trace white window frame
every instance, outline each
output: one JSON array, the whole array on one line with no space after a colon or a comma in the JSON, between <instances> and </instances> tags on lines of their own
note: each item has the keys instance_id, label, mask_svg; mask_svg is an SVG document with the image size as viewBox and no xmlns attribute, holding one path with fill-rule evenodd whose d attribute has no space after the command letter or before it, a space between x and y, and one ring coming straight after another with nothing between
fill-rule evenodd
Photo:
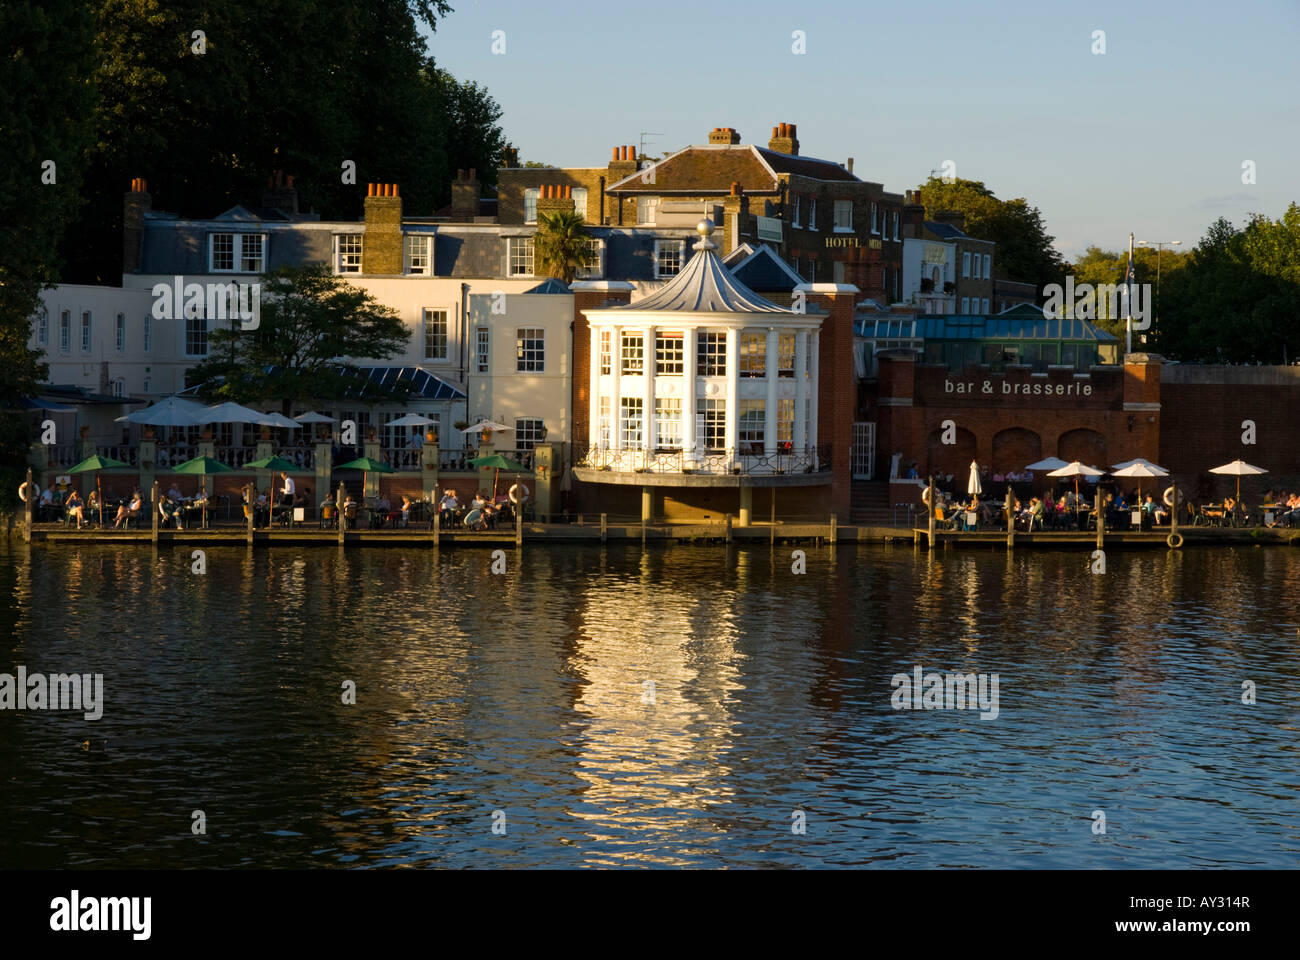
<instances>
[{"instance_id":1,"label":"white window frame","mask_svg":"<svg viewBox=\"0 0 1300 960\"><path fill-rule=\"evenodd\" d=\"M572 187L572 197L574 204L574 212L585 220L587 219L588 190L584 187Z\"/></svg>"},{"instance_id":2,"label":"white window frame","mask_svg":"<svg viewBox=\"0 0 1300 960\"><path fill-rule=\"evenodd\" d=\"M656 397L654 401L654 409L656 444L659 449L678 450L682 448L683 441L682 420L682 399L678 397Z\"/></svg>"},{"instance_id":3,"label":"white window frame","mask_svg":"<svg viewBox=\"0 0 1300 960\"><path fill-rule=\"evenodd\" d=\"M533 243L533 237L507 237L507 277L532 278L535 274L535 259ZM520 269L516 270L516 263Z\"/></svg>"},{"instance_id":4,"label":"white window frame","mask_svg":"<svg viewBox=\"0 0 1300 960\"><path fill-rule=\"evenodd\" d=\"M609 448L611 439L610 422L611 398L607 395L601 395L598 399L598 431L599 445L603 448Z\"/></svg>"},{"instance_id":5,"label":"white window frame","mask_svg":"<svg viewBox=\"0 0 1300 960\"><path fill-rule=\"evenodd\" d=\"M961 254L961 275L964 277L970 277L970 251L968 250Z\"/></svg>"},{"instance_id":6,"label":"white window frame","mask_svg":"<svg viewBox=\"0 0 1300 960\"><path fill-rule=\"evenodd\" d=\"M426 234L405 234L403 244L404 270L407 275L424 276L433 276L433 259L432 254L433 236ZM423 266L416 266L416 260L423 260ZM423 253L419 250L423 246Z\"/></svg>"},{"instance_id":7,"label":"white window frame","mask_svg":"<svg viewBox=\"0 0 1300 960\"><path fill-rule=\"evenodd\" d=\"M963 297L961 300L961 308L960 313L963 315L969 314L969 297Z\"/></svg>"},{"instance_id":8,"label":"white window frame","mask_svg":"<svg viewBox=\"0 0 1300 960\"><path fill-rule=\"evenodd\" d=\"M655 339L655 376L682 376L685 370L684 333L676 331L657 331Z\"/></svg>"},{"instance_id":9,"label":"white window frame","mask_svg":"<svg viewBox=\"0 0 1300 960\"><path fill-rule=\"evenodd\" d=\"M792 198L792 218L791 223L793 228L801 228L800 215L801 217L801 199L800 195L796 194Z\"/></svg>"},{"instance_id":10,"label":"white window frame","mask_svg":"<svg viewBox=\"0 0 1300 960\"><path fill-rule=\"evenodd\" d=\"M358 233L340 233L334 235L334 272L339 275L361 274L363 265L364 234ZM349 248L355 243L356 249L344 252L345 241ZM345 263L344 256L349 258Z\"/></svg>"},{"instance_id":11,"label":"white window frame","mask_svg":"<svg viewBox=\"0 0 1300 960\"><path fill-rule=\"evenodd\" d=\"M728 411L726 397L703 397L698 400L696 437L698 443L707 450L716 451L726 450L725 434ZM708 443L710 432L717 442L713 444Z\"/></svg>"},{"instance_id":12,"label":"white window frame","mask_svg":"<svg viewBox=\"0 0 1300 960\"><path fill-rule=\"evenodd\" d=\"M985 279L991 279L991 255L985 254L983 257L983 261L984 275Z\"/></svg>"},{"instance_id":13,"label":"white window frame","mask_svg":"<svg viewBox=\"0 0 1300 960\"><path fill-rule=\"evenodd\" d=\"M632 450L643 449L645 440L644 405L643 398L638 396L632 397L620 397L619 422L619 434L622 448Z\"/></svg>"},{"instance_id":14,"label":"white window frame","mask_svg":"<svg viewBox=\"0 0 1300 960\"><path fill-rule=\"evenodd\" d=\"M187 357L203 357L208 355L210 344L210 332L206 316L190 316L187 311L184 320L185 326L183 335L184 341L182 345L183 355ZM201 339L202 345L202 351L191 350L191 345Z\"/></svg>"},{"instance_id":15,"label":"white window frame","mask_svg":"<svg viewBox=\"0 0 1300 960\"><path fill-rule=\"evenodd\" d=\"M597 238L592 238L587 241L588 250L587 261L575 274L575 279L598 279L603 277L605 272L605 240Z\"/></svg>"},{"instance_id":16,"label":"white window frame","mask_svg":"<svg viewBox=\"0 0 1300 960\"><path fill-rule=\"evenodd\" d=\"M537 211L537 205L541 193L540 188L532 187L524 189L524 222L530 224L536 223L538 218Z\"/></svg>"},{"instance_id":17,"label":"white window frame","mask_svg":"<svg viewBox=\"0 0 1300 960\"><path fill-rule=\"evenodd\" d=\"M445 308L421 308L421 347L423 359L427 361L446 361L450 354L450 311ZM438 354L436 341L432 345L430 341L431 332L436 340L441 326L441 355Z\"/></svg>"},{"instance_id":18,"label":"white window frame","mask_svg":"<svg viewBox=\"0 0 1300 960\"><path fill-rule=\"evenodd\" d=\"M485 374L490 373L490 345L491 341L490 328L485 326L478 326L475 331L475 347L476 369L479 374Z\"/></svg>"},{"instance_id":19,"label":"white window frame","mask_svg":"<svg viewBox=\"0 0 1300 960\"><path fill-rule=\"evenodd\" d=\"M982 311L986 316L989 312L990 308L990 302L989 298L982 298Z\"/></svg>"},{"instance_id":20,"label":"white window frame","mask_svg":"<svg viewBox=\"0 0 1300 960\"><path fill-rule=\"evenodd\" d=\"M766 378L768 374L767 363L767 336L765 332L753 331L741 331L739 335L738 350L738 379L751 379Z\"/></svg>"},{"instance_id":21,"label":"white window frame","mask_svg":"<svg viewBox=\"0 0 1300 960\"><path fill-rule=\"evenodd\" d=\"M120 353L124 352L125 348L126 330L126 317L124 313L120 312L116 314L115 323L115 343L116 351Z\"/></svg>"},{"instance_id":22,"label":"white window frame","mask_svg":"<svg viewBox=\"0 0 1300 960\"><path fill-rule=\"evenodd\" d=\"M815 197L810 198L809 206L808 229L814 231L818 231L817 220L817 201Z\"/></svg>"},{"instance_id":23,"label":"white window frame","mask_svg":"<svg viewBox=\"0 0 1300 960\"><path fill-rule=\"evenodd\" d=\"M842 233L853 233L853 202L849 200L835 200L833 208L833 232ZM844 214L847 210L847 223L843 222L845 219Z\"/></svg>"},{"instance_id":24,"label":"white window frame","mask_svg":"<svg viewBox=\"0 0 1300 960\"><path fill-rule=\"evenodd\" d=\"M112 380L110 384L111 388L111 396L122 398L127 397L126 384L125 378L117 377Z\"/></svg>"},{"instance_id":25,"label":"white window frame","mask_svg":"<svg viewBox=\"0 0 1300 960\"><path fill-rule=\"evenodd\" d=\"M38 345L44 346L48 345L49 329L49 317L48 310L43 304L38 311L37 319L36 340Z\"/></svg>"},{"instance_id":26,"label":"white window frame","mask_svg":"<svg viewBox=\"0 0 1300 960\"><path fill-rule=\"evenodd\" d=\"M61 353L70 353L71 335L71 310L60 310L59 344Z\"/></svg>"},{"instance_id":27,"label":"white window frame","mask_svg":"<svg viewBox=\"0 0 1300 960\"><path fill-rule=\"evenodd\" d=\"M248 274L261 274L266 272L266 258L268 237L267 233L243 231L216 231L208 234L208 272L213 273ZM217 267L215 260L215 246L218 237L230 238L230 267ZM245 241L249 240L248 247L254 247L251 238L256 238L258 249L255 265L251 267L244 267L244 261L249 255L245 248Z\"/></svg>"},{"instance_id":28,"label":"white window frame","mask_svg":"<svg viewBox=\"0 0 1300 960\"><path fill-rule=\"evenodd\" d=\"M880 234L878 219L878 206L876 202L871 202L870 207L870 230L871 234L876 235Z\"/></svg>"},{"instance_id":29,"label":"white window frame","mask_svg":"<svg viewBox=\"0 0 1300 960\"><path fill-rule=\"evenodd\" d=\"M741 453L751 446L764 447L766 443L766 398L739 398L738 403L736 430L736 441Z\"/></svg>"},{"instance_id":30,"label":"white window frame","mask_svg":"<svg viewBox=\"0 0 1300 960\"><path fill-rule=\"evenodd\" d=\"M525 327L516 329L516 372L523 373L537 374L545 372L545 329L541 327Z\"/></svg>"},{"instance_id":31,"label":"white window frame","mask_svg":"<svg viewBox=\"0 0 1300 960\"><path fill-rule=\"evenodd\" d=\"M92 331L93 323L93 318L91 310L81 310L81 351L87 353L91 352L93 341Z\"/></svg>"},{"instance_id":32,"label":"white window frame","mask_svg":"<svg viewBox=\"0 0 1300 960\"><path fill-rule=\"evenodd\" d=\"M677 275L685 264L685 240L679 239L655 239L655 279L667 279ZM677 260L676 268L666 273L664 269L664 254L670 251L674 252Z\"/></svg>"},{"instance_id":33,"label":"white window frame","mask_svg":"<svg viewBox=\"0 0 1300 960\"><path fill-rule=\"evenodd\" d=\"M652 226L656 225L659 200L658 196L638 196L637 201L637 226Z\"/></svg>"},{"instance_id":34,"label":"white window frame","mask_svg":"<svg viewBox=\"0 0 1300 960\"><path fill-rule=\"evenodd\" d=\"M610 375L612 367L611 345L612 341L612 330L604 329L599 332L599 375Z\"/></svg>"},{"instance_id":35,"label":"white window frame","mask_svg":"<svg viewBox=\"0 0 1300 960\"><path fill-rule=\"evenodd\" d=\"M544 421L540 418L528 417L516 418L514 422L515 428L514 435L515 449L522 451L532 451L543 439L542 434L546 429Z\"/></svg>"},{"instance_id":36,"label":"white window frame","mask_svg":"<svg viewBox=\"0 0 1300 960\"><path fill-rule=\"evenodd\" d=\"M151 376L146 374L143 378L142 392L146 395L152 393L152 380Z\"/></svg>"},{"instance_id":37,"label":"white window frame","mask_svg":"<svg viewBox=\"0 0 1300 960\"><path fill-rule=\"evenodd\" d=\"M646 355L646 332L641 330L624 330L620 336L620 374L627 376L643 376L645 372Z\"/></svg>"},{"instance_id":38,"label":"white window frame","mask_svg":"<svg viewBox=\"0 0 1300 960\"><path fill-rule=\"evenodd\" d=\"M893 240L898 241L900 238L900 215L898 211L893 211Z\"/></svg>"}]
</instances>

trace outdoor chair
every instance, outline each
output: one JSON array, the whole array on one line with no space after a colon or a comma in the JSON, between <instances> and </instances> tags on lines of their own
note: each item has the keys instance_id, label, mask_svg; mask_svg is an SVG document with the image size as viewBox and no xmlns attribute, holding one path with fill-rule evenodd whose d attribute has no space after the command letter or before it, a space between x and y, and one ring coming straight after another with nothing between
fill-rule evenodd
<instances>
[{"instance_id":1,"label":"outdoor chair","mask_svg":"<svg viewBox=\"0 0 1300 960\"><path fill-rule=\"evenodd\" d=\"M345 504L343 509L346 522L348 529L355 529L357 522L357 506L354 502L353 504Z\"/></svg>"},{"instance_id":2,"label":"outdoor chair","mask_svg":"<svg viewBox=\"0 0 1300 960\"><path fill-rule=\"evenodd\" d=\"M321 507L319 524L322 529L328 528L333 529L336 525L336 517L337 509L332 503Z\"/></svg>"}]
</instances>

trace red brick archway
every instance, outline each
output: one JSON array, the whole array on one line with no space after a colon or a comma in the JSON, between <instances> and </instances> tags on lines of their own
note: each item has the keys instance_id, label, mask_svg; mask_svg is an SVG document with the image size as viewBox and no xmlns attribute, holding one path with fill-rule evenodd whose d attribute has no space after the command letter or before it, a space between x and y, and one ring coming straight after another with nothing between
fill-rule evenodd
<instances>
[{"instance_id":1,"label":"red brick archway","mask_svg":"<svg viewBox=\"0 0 1300 960\"><path fill-rule=\"evenodd\" d=\"M974 433L964 428L956 427L955 444L941 444L942 428L936 428L929 433L927 440L927 458L930 472L938 476L950 475L963 478L968 476L970 463L976 459L976 438ZM961 485L964 490L966 480L962 479Z\"/></svg>"},{"instance_id":2,"label":"red brick archway","mask_svg":"<svg viewBox=\"0 0 1300 960\"><path fill-rule=\"evenodd\" d=\"M1077 460L1089 465L1104 470L1108 467L1107 452L1107 442L1105 436L1097 431L1086 428L1078 428L1064 433L1059 438L1057 456L1069 462Z\"/></svg>"},{"instance_id":3,"label":"red brick archway","mask_svg":"<svg viewBox=\"0 0 1300 960\"><path fill-rule=\"evenodd\" d=\"M1004 473L1008 471L1021 471L1028 465L1042 459L1042 440L1038 432L1022 427L1012 427L998 432L993 439L991 468L993 473Z\"/></svg>"}]
</instances>

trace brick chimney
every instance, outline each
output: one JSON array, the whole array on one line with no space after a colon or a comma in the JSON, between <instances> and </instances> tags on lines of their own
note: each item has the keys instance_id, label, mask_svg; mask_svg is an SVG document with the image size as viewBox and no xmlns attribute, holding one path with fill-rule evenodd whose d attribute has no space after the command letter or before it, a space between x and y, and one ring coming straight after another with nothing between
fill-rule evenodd
<instances>
[{"instance_id":1,"label":"brick chimney","mask_svg":"<svg viewBox=\"0 0 1300 960\"><path fill-rule=\"evenodd\" d=\"M268 208L276 209L289 214L297 214L299 210L298 203L298 196L294 183L294 177L285 175L282 171L276 170L268 177L267 185L262 194L261 205Z\"/></svg>"},{"instance_id":2,"label":"brick chimney","mask_svg":"<svg viewBox=\"0 0 1300 960\"><path fill-rule=\"evenodd\" d=\"M124 196L123 257L123 273L136 273L142 268L143 222L146 213L151 212L151 197L147 190L146 181L142 178L134 178L131 184L131 188Z\"/></svg>"},{"instance_id":3,"label":"brick chimney","mask_svg":"<svg viewBox=\"0 0 1300 960\"><path fill-rule=\"evenodd\" d=\"M611 184L636 172L638 168L636 153L636 146L625 146L613 147L613 155L608 167L607 176Z\"/></svg>"},{"instance_id":4,"label":"brick chimney","mask_svg":"<svg viewBox=\"0 0 1300 960\"><path fill-rule=\"evenodd\" d=\"M944 210L934 212L933 219L938 222L948 224L954 226L960 230L964 230L966 216L962 211Z\"/></svg>"},{"instance_id":5,"label":"brick chimney","mask_svg":"<svg viewBox=\"0 0 1300 960\"><path fill-rule=\"evenodd\" d=\"M451 219L457 222L473 222L479 212L480 186L476 176L476 168L469 168L468 175L464 169L458 169L456 178L452 184Z\"/></svg>"},{"instance_id":6,"label":"brick chimney","mask_svg":"<svg viewBox=\"0 0 1300 960\"><path fill-rule=\"evenodd\" d=\"M780 153L792 155L799 155L799 142L796 135L796 124L781 123L773 127L772 137L768 145L768 149Z\"/></svg>"},{"instance_id":7,"label":"brick chimney","mask_svg":"<svg viewBox=\"0 0 1300 960\"><path fill-rule=\"evenodd\" d=\"M744 194L743 187L739 181L733 181L729 195L723 199L724 241L720 255L724 257L732 252L741 242L741 233L749 230L750 226L749 198Z\"/></svg>"},{"instance_id":8,"label":"brick chimney","mask_svg":"<svg viewBox=\"0 0 1300 960\"><path fill-rule=\"evenodd\" d=\"M397 184L385 183L370 183L365 201L365 230L362 252L362 270L363 274L399 275L404 272L404 257L402 228L402 205Z\"/></svg>"},{"instance_id":9,"label":"brick chimney","mask_svg":"<svg viewBox=\"0 0 1300 960\"><path fill-rule=\"evenodd\" d=\"M921 200L921 190L905 190L905 202L902 210L901 221L901 235L905 238L918 238L922 236L924 218L924 207Z\"/></svg>"},{"instance_id":10,"label":"brick chimney","mask_svg":"<svg viewBox=\"0 0 1300 960\"><path fill-rule=\"evenodd\" d=\"M716 127L709 133L708 144L718 144L737 145L741 142L739 133L734 128L726 127Z\"/></svg>"},{"instance_id":11,"label":"brick chimney","mask_svg":"<svg viewBox=\"0 0 1300 960\"><path fill-rule=\"evenodd\" d=\"M540 188L540 194L537 201L537 213L539 221L542 217L562 213L573 214L575 210L571 185L543 184Z\"/></svg>"}]
</instances>

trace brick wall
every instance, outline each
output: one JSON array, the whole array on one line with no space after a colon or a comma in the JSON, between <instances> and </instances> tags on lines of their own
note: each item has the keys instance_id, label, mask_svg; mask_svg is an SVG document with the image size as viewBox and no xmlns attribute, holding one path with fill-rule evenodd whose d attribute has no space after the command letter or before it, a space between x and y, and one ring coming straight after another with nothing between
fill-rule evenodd
<instances>
[{"instance_id":1,"label":"brick wall","mask_svg":"<svg viewBox=\"0 0 1300 960\"><path fill-rule=\"evenodd\" d=\"M841 521L847 521L851 495L850 484L850 455L852 440L852 429L857 403L857 395L852 355L854 306L860 294L847 292L831 294L812 292L807 295L809 306L820 308L828 313L821 326L818 347L818 443L831 445L832 469L835 479L832 485L829 508L839 514Z\"/></svg>"},{"instance_id":2,"label":"brick wall","mask_svg":"<svg viewBox=\"0 0 1300 960\"><path fill-rule=\"evenodd\" d=\"M366 228L362 249L362 274L394 275L403 273L402 204L396 184L370 184L364 207Z\"/></svg>"}]
</instances>

